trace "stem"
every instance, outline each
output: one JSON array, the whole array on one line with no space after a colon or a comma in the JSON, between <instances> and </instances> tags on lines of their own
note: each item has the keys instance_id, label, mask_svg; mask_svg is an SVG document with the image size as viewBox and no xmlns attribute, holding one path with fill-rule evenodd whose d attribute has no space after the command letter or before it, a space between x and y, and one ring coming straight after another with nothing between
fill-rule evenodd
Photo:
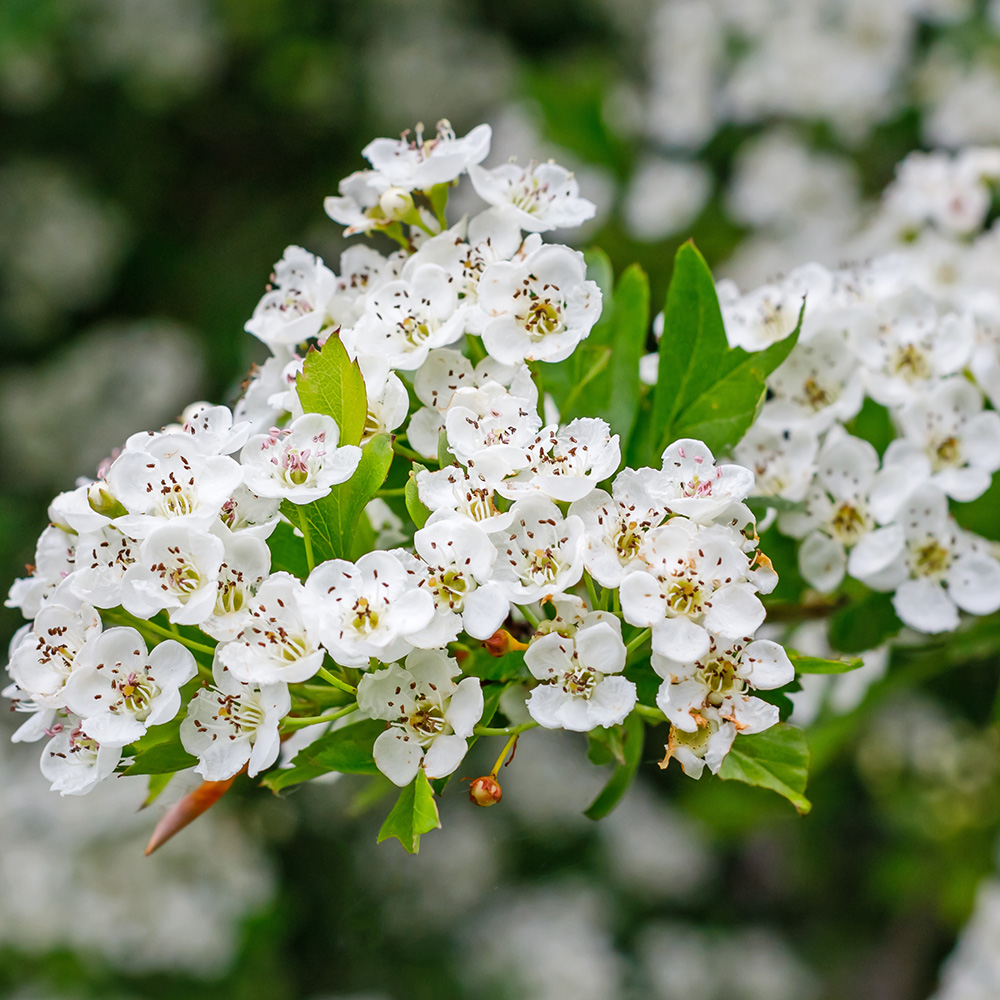
<instances>
[{"instance_id":1,"label":"stem","mask_svg":"<svg viewBox=\"0 0 1000 1000\"><path fill-rule=\"evenodd\" d=\"M438 464L435 459L426 457L407 447L393 440L392 448L394 453L413 462L418 462L422 464L428 463L433 464Z\"/></svg>"},{"instance_id":2,"label":"stem","mask_svg":"<svg viewBox=\"0 0 1000 1000\"><path fill-rule=\"evenodd\" d=\"M635 704L633 711L643 717L658 723L662 723L667 721L666 717L663 712L656 708L649 707L641 704Z\"/></svg>"},{"instance_id":3,"label":"stem","mask_svg":"<svg viewBox=\"0 0 1000 1000\"><path fill-rule=\"evenodd\" d=\"M504 763L509 752L512 758L520 734L514 733L508 739L495 764L490 773L494 780Z\"/></svg>"},{"instance_id":4,"label":"stem","mask_svg":"<svg viewBox=\"0 0 1000 1000\"><path fill-rule=\"evenodd\" d=\"M303 517L300 524L298 526L302 534L304 542L307 565L309 573L313 570L315 564L312 543L306 517Z\"/></svg>"},{"instance_id":5,"label":"stem","mask_svg":"<svg viewBox=\"0 0 1000 1000\"><path fill-rule=\"evenodd\" d=\"M394 497L401 497L405 496L405 487L398 488L381 489L376 492L375 496L379 498Z\"/></svg>"},{"instance_id":6,"label":"stem","mask_svg":"<svg viewBox=\"0 0 1000 1000\"><path fill-rule=\"evenodd\" d=\"M613 612L617 615L621 616L621 612L620 591L616 587L613 591Z\"/></svg>"},{"instance_id":7,"label":"stem","mask_svg":"<svg viewBox=\"0 0 1000 1000\"><path fill-rule=\"evenodd\" d=\"M540 624L540 619L528 606L515 605L532 627L533 629L537 630Z\"/></svg>"},{"instance_id":8,"label":"stem","mask_svg":"<svg viewBox=\"0 0 1000 1000\"><path fill-rule=\"evenodd\" d=\"M644 643L651 635L651 628L646 628L631 640L626 646L627 653L631 654L636 649Z\"/></svg>"},{"instance_id":9,"label":"stem","mask_svg":"<svg viewBox=\"0 0 1000 1000\"><path fill-rule=\"evenodd\" d=\"M338 678L325 668L321 667L316 674L331 685L346 693L353 695L357 695L357 688Z\"/></svg>"},{"instance_id":10,"label":"stem","mask_svg":"<svg viewBox=\"0 0 1000 1000\"><path fill-rule=\"evenodd\" d=\"M320 716L291 718L287 716L282 722L282 728L302 728L308 726L332 722L358 710L357 704L351 704L337 711Z\"/></svg>"},{"instance_id":11,"label":"stem","mask_svg":"<svg viewBox=\"0 0 1000 1000\"><path fill-rule=\"evenodd\" d=\"M109 619L111 623L135 628L140 632L145 631L150 632L160 637L174 640L188 647L193 651L203 653L213 657L215 653L215 648L192 640L171 629L163 627L151 621L137 618L126 612L114 613L106 610L102 612L102 617Z\"/></svg>"},{"instance_id":12,"label":"stem","mask_svg":"<svg viewBox=\"0 0 1000 1000\"><path fill-rule=\"evenodd\" d=\"M473 731L474 735L479 736L516 736L523 732L538 726L538 722L531 721L517 726L499 728L480 726L475 727Z\"/></svg>"},{"instance_id":13,"label":"stem","mask_svg":"<svg viewBox=\"0 0 1000 1000\"><path fill-rule=\"evenodd\" d=\"M602 606L599 603L594 582L590 574L585 572L584 577L591 610L596 610Z\"/></svg>"}]
</instances>

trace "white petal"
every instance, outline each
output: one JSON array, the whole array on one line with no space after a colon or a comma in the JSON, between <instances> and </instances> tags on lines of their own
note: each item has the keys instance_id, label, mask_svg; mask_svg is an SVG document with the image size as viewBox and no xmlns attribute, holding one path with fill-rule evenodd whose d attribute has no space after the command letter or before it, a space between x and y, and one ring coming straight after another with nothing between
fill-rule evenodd
<instances>
[{"instance_id":1,"label":"white petal","mask_svg":"<svg viewBox=\"0 0 1000 1000\"><path fill-rule=\"evenodd\" d=\"M416 774L424 752L415 740L406 736L397 729L388 729L379 735L374 744L373 755L377 766L385 775L399 787L404 787L412 781Z\"/></svg>"},{"instance_id":2,"label":"white petal","mask_svg":"<svg viewBox=\"0 0 1000 1000\"><path fill-rule=\"evenodd\" d=\"M747 679L754 687L765 690L776 688L793 681L794 675L794 668L782 646L769 640L756 640L748 645L743 651L739 674Z\"/></svg>"},{"instance_id":3,"label":"white petal","mask_svg":"<svg viewBox=\"0 0 1000 1000\"><path fill-rule=\"evenodd\" d=\"M955 630L960 622L957 608L944 589L936 582L926 579L906 580L897 590L892 600L896 613L905 624L918 631L928 633L938 633Z\"/></svg>"},{"instance_id":4,"label":"white petal","mask_svg":"<svg viewBox=\"0 0 1000 1000\"><path fill-rule=\"evenodd\" d=\"M424 769L428 778L434 778L443 777L452 773L459 766L467 751L468 745L465 738L457 734L439 735L435 740L424 756Z\"/></svg>"},{"instance_id":5,"label":"white petal","mask_svg":"<svg viewBox=\"0 0 1000 1000\"><path fill-rule=\"evenodd\" d=\"M722 587L712 595L710 608L705 616L704 623L706 628L724 638L733 639L752 635L764 620L765 612L763 605L749 584L730 584Z\"/></svg>"},{"instance_id":6,"label":"white petal","mask_svg":"<svg viewBox=\"0 0 1000 1000\"><path fill-rule=\"evenodd\" d=\"M799 567L803 577L815 588L822 593L828 593L836 589L842 581L847 563L847 558L843 543L821 532L814 532L805 539L799 548L798 557Z\"/></svg>"},{"instance_id":7,"label":"white petal","mask_svg":"<svg viewBox=\"0 0 1000 1000\"><path fill-rule=\"evenodd\" d=\"M1000 609L1000 563L986 555L977 553L959 558L950 568L947 576L948 594L963 611L978 615L990 614Z\"/></svg>"},{"instance_id":8,"label":"white petal","mask_svg":"<svg viewBox=\"0 0 1000 1000\"><path fill-rule=\"evenodd\" d=\"M706 629L685 618L663 619L653 627L652 640L653 650L663 656L683 662L687 662L699 659L709 651L710 639Z\"/></svg>"}]
</instances>

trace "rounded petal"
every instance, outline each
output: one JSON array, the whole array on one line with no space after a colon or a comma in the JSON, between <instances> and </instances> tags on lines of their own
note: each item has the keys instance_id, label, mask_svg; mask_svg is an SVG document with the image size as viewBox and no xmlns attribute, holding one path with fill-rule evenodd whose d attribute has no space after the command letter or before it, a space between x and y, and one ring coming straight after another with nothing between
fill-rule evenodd
<instances>
[{"instance_id":1,"label":"rounded petal","mask_svg":"<svg viewBox=\"0 0 1000 1000\"><path fill-rule=\"evenodd\" d=\"M438 778L451 774L460 764L469 748L465 738L456 734L448 734L437 737L424 756L424 769L428 778Z\"/></svg>"},{"instance_id":2,"label":"rounded petal","mask_svg":"<svg viewBox=\"0 0 1000 1000\"><path fill-rule=\"evenodd\" d=\"M783 647L776 643L768 640L755 640L744 649L742 654L740 675L744 677L756 688L766 690L777 688L794 680L794 668Z\"/></svg>"},{"instance_id":3,"label":"rounded petal","mask_svg":"<svg viewBox=\"0 0 1000 1000\"><path fill-rule=\"evenodd\" d=\"M958 627L959 621L958 611L954 603L943 588L937 582L926 579L907 580L900 586L893 597L892 602L898 616L905 624L918 631L931 634L954 630Z\"/></svg>"},{"instance_id":4,"label":"rounded petal","mask_svg":"<svg viewBox=\"0 0 1000 1000\"><path fill-rule=\"evenodd\" d=\"M710 645L710 638L706 629L682 617L662 620L653 627L652 640L653 650L663 656L682 662L688 662L699 659L708 652Z\"/></svg>"},{"instance_id":5,"label":"rounded petal","mask_svg":"<svg viewBox=\"0 0 1000 1000\"><path fill-rule=\"evenodd\" d=\"M821 532L814 532L805 539L799 548L798 557L799 568L805 580L822 593L828 593L836 589L843 579L847 563L847 558L843 543Z\"/></svg>"},{"instance_id":6,"label":"rounded petal","mask_svg":"<svg viewBox=\"0 0 1000 1000\"><path fill-rule=\"evenodd\" d=\"M611 676L606 678L597 685L590 699L587 703L590 728L597 726L607 727L621 724L634 708L637 698L637 689L634 683L621 676Z\"/></svg>"},{"instance_id":7,"label":"rounded petal","mask_svg":"<svg viewBox=\"0 0 1000 1000\"><path fill-rule=\"evenodd\" d=\"M705 627L714 633L728 639L733 639L752 635L764 620L765 612L763 605L749 584L730 584L722 587L711 597L711 606L704 618Z\"/></svg>"},{"instance_id":8,"label":"rounded petal","mask_svg":"<svg viewBox=\"0 0 1000 1000\"><path fill-rule=\"evenodd\" d=\"M1000 563L986 555L977 553L956 560L949 570L947 577L948 593L960 609L972 614L983 615L992 613L1000 609Z\"/></svg>"},{"instance_id":9,"label":"rounded petal","mask_svg":"<svg viewBox=\"0 0 1000 1000\"><path fill-rule=\"evenodd\" d=\"M373 749L373 755L377 766L385 775L399 787L404 787L410 783L416 775L424 752L417 742L396 729L388 729L376 739Z\"/></svg>"},{"instance_id":10,"label":"rounded petal","mask_svg":"<svg viewBox=\"0 0 1000 1000\"><path fill-rule=\"evenodd\" d=\"M467 677L458 684L445 713L446 720L452 727L457 735L463 739L471 736L475 725L480 721L484 710L484 699L479 680L474 677Z\"/></svg>"}]
</instances>

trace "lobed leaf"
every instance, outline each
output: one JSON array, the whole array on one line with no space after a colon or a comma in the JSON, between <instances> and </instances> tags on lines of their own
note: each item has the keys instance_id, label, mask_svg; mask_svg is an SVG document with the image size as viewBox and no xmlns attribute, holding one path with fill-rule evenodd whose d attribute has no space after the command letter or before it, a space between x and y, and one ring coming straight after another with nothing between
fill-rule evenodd
<instances>
[{"instance_id":1,"label":"lobed leaf","mask_svg":"<svg viewBox=\"0 0 1000 1000\"><path fill-rule=\"evenodd\" d=\"M406 851L411 854L418 853L420 837L441 825L433 791L424 770L420 769L412 782L402 789L396 803L380 829L377 839L378 844L390 838L398 839Z\"/></svg>"},{"instance_id":2,"label":"lobed leaf","mask_svg":"<svg viewBox=\"0 0 1000 1000\"><path fill-rule=\"evenodd\" d=\"M335 419L340 430L340 445L358 445L362 439L368 405L365 385L358 363L350 359L338 335L332 334L321 349L310 349L306 356L302 371L296 379L296 389L304 411L329 415Z\"/></svg>"},{"instance_id":3,"label":"lobed leaf","mask_svg":"<svg viewBox=\"0 0 1000 1000\"><path fill-rule=\"evenodd\" d=\"M811 804L805 796L809 762L809 752L803 731L786 723L780 723L761 733L738 737L718 772L722 780L737 780L748 784L773 790L791 802L801 815L810 812Z\"/></svg>"}]
</instances>

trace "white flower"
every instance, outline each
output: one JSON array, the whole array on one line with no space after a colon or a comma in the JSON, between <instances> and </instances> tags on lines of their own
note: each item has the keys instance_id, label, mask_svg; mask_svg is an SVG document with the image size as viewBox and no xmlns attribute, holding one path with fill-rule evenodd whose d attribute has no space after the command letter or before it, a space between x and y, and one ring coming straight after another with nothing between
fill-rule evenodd
<instances>
[{"instance_id":1,"label":"white flower","mask_svg":"<svg viewBox=\"0 0 1000 1000\"><path fill-rule=\"evenodd\" d=\"M764 609L749 580L749 561L740 544L740 535L720 525L701 526L676 516L665 524L650 531L643 542L642 555L649 569L633 571L625 576L619 589L624 619L633 625L652 628L652 642L654 651L685 661L698 659L708 652L711 633L731 639L753 634L764 618Z\"/></svg>"},{"instance_id":2,"label":"white flower","mask_svg":"<svg viewBox=\"0 0 1000 1000\"><path fill-rule=\"evenodd\" d=\"M529 466L499 485L498 490L504 496L511 499L537 492L553 500L565 502L580 501L594 490L597 484L614 474L621 461L619 437L610 433L610 428L605 421L597 418L579 418L564 427L544 429L528 450Z\"/></svg>"},{"instance_id":3,"label":"white flower","mask_svg":"<svg viewBox=\"0 0 1000 1000\"><path fill-rule=\"evenodd\" d=\"M65 706L65 686L76 665L77 657L88 641L100 635L102 628L101 618L93 606L77 601L71 602L72 606L60 603L50 603L40 609L31 627L18 631L11 643L8 671L18 688L40 707L57 709Z\"/></svg>"},{"instance_id":4,"label":"white flower","mask_svg":"<svg viewBox=\"0 0 1000 1000\"><path fill-rule=\"evenodd\" d=\"M588 572L603 587L618 587L624 576L640 557L642 542L649 529L660 524L667 514L667 507L655 496L657 482L663 474L651 469L632 470L626 468L615 478L610 497L604 490L594 490L587 497L570 505L569 513L580 517L583 522L586 542L585 563Z\"/></svg>"},{"instance_id":5,"label":"white flower","mask_svg":"<svg viewBox=\"0 0 1000 1000\"><path fill-rule=\"evenodd\" d=\"M241 448L249 435L251 428L248 421L235 421L232 411L227 406L215 405L204 402L198 402L187 406L182 414L180 432L190 436L201 448L205 454L218 455L229 455Z\"/></svg>"},{"instance_id":6,"label":"white flower","mask_svg":"<svg viewBox=\"0 0 1000 1000\"><path fill-rule=\"evenodd\" d=\"M214 608L212 614L199 623L201 630L218 640L232 639L243 627L251 615L250 603L270 570L270 551L265 542L255 535L246 533L231 533L220 527L215 530L222 538L224 546L223 560L219 570Z\"/></svg>"},{"instance_id":7,"label":"white flower","mask_svg":"<svg viewBox=\"0 0 1000 1000\"><path fill-rule=\"evenodd\" d=\"M534 639L525 652L525 662L534 677L542 683L532 691L526 706L532 718L545 728L585 732L599 726L606 727L621 724L634 707L637 695L635 684L618 675L624 669L627 653L621 634L620 621L615 617L607 615L580 627L568 636L553 631Z\"/></svg>"},{"instance_id":8,"label":"white flower","mask_svg":"<svg viewBox=\"0 0 1000 1000\"><path fill-rule=\"evenodd\" d=\"M230 457L205 455L188 435L166 434L150 439L144 450L126 450L112 463L106 479L112 492L129 513L114 519L115 526L131 537L144 538L167 521L206 530L218 517L223 504L243 480L243 469Z\"/></svg>"},{"instance_id":9,"label":"white flower","mask_svg":"<svg viewBox=\"0 0 1000 1000\"><path fill-rule=\"evenodd\" d=\"M51 782L51 790L58 791L62 795L79 795L88 793L100 782L113 773L121 758L122 751L120 746L103 746L84 732L74 720L68 719L55 724L50 731L52 737L43 750L40 763L43 776Z\"/></svg>"},{"instance_id":10,"label":"white flower","mask_svg":"<svg viewBox=\"0 0 1000 1000\"><path fill-rule=\"evenodd\" d=\"M558 228L570 228L578 226L595 215L597 206L579 196L579 186L572 172L552 162L531 164L525 168L511 162L490 170L474 165L469 167L469 174L477 194L491 205L495 206L523 230L531 232L542 232Z\"/></svg>"},{"instance_id":11,"label":"white flower","mask_svg":"<svg viewBox=\"0 0 1000 1000\"><path fill-rule=\"evenodd\" d=\"M435 603L435 619L421 637L421 645L431 645L430 635L438 639L432 644L442 646L455 638L462 629L475 639L489 639L502 624L509 611L509 602L502 588L490 580L498 552L482 528L458 514L449 517L429 522L415 533L413 544L419 558L413 560L412 569L420 585L431 594Z\"/></svg>"},{"instance_id":12,"label":"white flower","mask_svg":"<svg viewBox=\"0 0 1000 1000\"><path fill-rule=\"evenodd\" d=\"M789 424L770 419L770 404L765 404L761 414L734 450L734 456L739 463L753 471L755 477L756 491L759 495L780 497L790 501L801 501L805 496L812 481L819 442L817 431L813 426L800 422Z\"/></svg>"},{"instance_id":13,"label":"white flower","mask_svg":"<svg viewBox=\"0 0 1000 1000\"><path fill-rule=\"evenodd\" d=\"M356 564L340 559L330 560L316 566L306 581L302 605L310 621L316 621L321 642L336 662L346 666L366 666L372 656L384 661L399 659L413 648L415 636L429 625L435 611L434 599L412 579L400 561L391 553L375 551L363 555Z\"/></svg>"},{"instance_id":14,"label":"white flower","mask_svg":"<svg viewBox=\"0 0 1000 1000\"><path fill-rule=\"evenodd\" d=\"M280 683L259 686L239 683L217 659L213 667L215 687L200 690L191 701L180 727L180 739L186 751L200 758L195 770L207 781L221 781L236 775L245 765L250 778L268 767L277 759L280 746L279 727L281 721L291 708L287 685Z\"/></svg>"},{"instance_id":15,"label":"white flower","mask_svg":"<svg viewBox=\"0 0 1000 1000\"><path fill-rule=\"evenodd\" d=\"M387 179L374 171L365 170L355 172L342 179L338 186L339 196L328 196L324 201L324 210L331 219L347 227L342 234L346 237L359 233L366 233L385 225L391 220L387 219L380 205L381 196L391 185Z\"/></svg>"},{"instance_id":16,"label":"white flower","mask_svg":"<svg viewBox=\"0 0 1000 1000\"><path fill-rule=\"evenodd\" d=\"M456 684L453 678L461 673L459 665L442 650L413 651L405 659L405 669L395 664L362 677L358 687L358 706L368 717L386 720L390 725L375 741L373 752L376 764L387 777L400 787L410 783L422 767L428 778L444 777L455 771L467 752L467 739L482 716L484 703L479 681L470 676Z\"/></svg>"},{"instance_id":17,"label":"white flower","mask_svg":"<svg viewBox=\"0 0 1000 1000\"><path fill-rule=\"evenodd\" d=\"M575 514L564 518L558 507L550 501L541 497L531 496L515 502L511 509L511 528L489 535L499 553L492 580L502 587L507 598L517 604L530 603L545 597L560 594L580 581L583 572L584 538L583 522Z\"/></svg>"},{"instance_id":18,"label":"white flower","mask_svg":"<svg viewBox=\"0 0 1000 1000\"><path fill-rule=\"evenodd\" d=\"M370 143L361 151L377 173L393 186L409 190L419 189L426 190L436 185L450 182L467 170L471 164L478 164L488 155L492 133L490 126L485 124L477 126L462 138L457 138L449 123L443 120L438 123L436 137L424 140L422 124L417 126L414 140L401 139L377 138Z\"/></svg>"},{"instance_id":19,"label":"white flower","mask_svg":"<svg viewBox=\"0 0 1000 1000\"><path fill-rule=\"evenodd\" d=\"M492 264L483 272L479 286L479 306L490 318L483 328L483 343L490 355L507 365L534 360L554 362L567 358L579 342L588 336L601 311L601 292L595 282L586 280L586 270L582 254L560 245L543 245L519 262L499 262Z\"/></svg>"},{"instance_id":20,"label":"white flower","mask_svg":"<svg viewBox=\"0 0 1000 1000\"><path fill-rule=\"evenodd\" d=\"M424 364L431 349L446 347L463 335L466 310L459 302L454 278L440 265L428 263L419 267L406 279L401 278L384 284L367 298L364 313L352 330L343 330L342 337L350 355L371 359L368 364L377 372L377 364L386 369L412 371Z\"/></svg>"},{"instance_id":21,"label":"white flower","mask_svg":"<svg viewBox=\"0 0 1000 1000\"><path fill-rule=\"evenodd\" d=\"M321 259L297 246L290 246L285 251L283 258L276 263L271 286L255 308L253 316L245 325L246 330L270 347L295 346L319 335L327 319L327 306L336 288L336 277L325 265Z\"/></svg>"},{"instance_id":22,"label":"white flower","mask_svg":"<svg viewBox=\"0 0 1000 1000\"><path fill-rule=\"evenodd\" d=\"M325 414L308 413L296 419L285 429L272 428L269 433L255 435L244 446L241 455L246 486L258 496L287 499L295 504L306 504L329 494L333 486L345 482L354 474L361 457L361 449L353 445L338 447L339 429L335 419Z\"/></svg>"},{"instance_id":23,"label":"white flower","mask_svg":"<svg viewBox=\"0 0 1000 1000\"><path fill-rule=\"evenodd\" d=\"M220 571L225 552L224 542L216 535L182 523L165 523L142 542L135 562L127 568L121 582L121 602L127 611L141 618L152 618L158 611L167 610L170 621L179 624L198 625L214 613Z\"/></svg>"},{"instance_id":24,"label":"white flower","mask_svg":"<svg viewBox=\"0 0 1000 1000\"><path fill-rule=\"evenodd\" d=\"M180 687L196 676L197 666L191 652L174 640L162 641L149 652L141 635L133 628L110 628L97 637L81 651L66 686L66 702L69 709L81 718L80 726L86 734L104 746L123 746L140 738L150 726L166 723L177 715L181 704Z\"/></svg>"},{"instance_id":25,"label":"white flower","mask_svg":"<svg viewBox=\"0 0 1000 1000\"><path fill-rule=\"evenodd\" d=\"M41 609L62 582L73 573L75 566L75 556L78 539L61 528L49 526L42 531L36 544L33 571L30 576L14 581L4 606L20 609L26 618L35 618Z\"/></svg>"},{"instance_id":26,"label":"white flower","mask_svg":"<svg viewBox=\"0 0 1000 1000\"><path fill-rule=\"evenodd\" d=\"M766 639L749 642L745 639L720 641L713 636L708 652L700 657L686 662L661 655L654 651L651 662L654 669L664 679L657 696L657 705L675 727L694 734L704 722L706 710L715 709L723 720L732 723L737 732L749 734L760 732L780 721L777 707L751 695L749 689L773 689L788 683L794 678L794 668L781 646Z\"/></svg>"},{"instance_id":27,"label":"white flower","mask_svg":"<svg viewBox=\"0 0 1000 1000\"><path fill-rule=\"evenodd\" d=\"M303 608L304 586L289 573L279 572L268 577L245 606L245 624L232 641L217 646L216 656L237 681L260 685L303 682L314 675L322 665L324 654L315 637L318 630Z\"/></svg>"},{"instance_id":28,"label":"white flower","mask_svg":"<svg viewBox=\"0 0 1000 1000\"><path fill-rule=\"evenodd\" d=\"M479 525L487 532L501 530L509 525L512 518L510 512L499 511L495 502L495 493L498 480L489 480L478 474L472 474L460 466L449 466L436 471L420 471L416 477L419 500L432 512L431 519L448 518L457 513Z\"/></svg>"},{"instance_id":29,"label":"white flower","mask_svg":"<svg viewBox=\"0 0 1000 1000\"><path fill-rule=\"evenodd\" d=\"M279 515L280 497L259 497L248 489L245 484L241 484L223 504L220 513L221 522L234 533L247 534L266 540L277 527L280 522Z\"/></svg>"},{"instance_id":30,"label":"white flower","mask_svg":"<svg viewBox=\"0 0 1000 1000\"><path fill-rule=\"evenodd\" d=\"M732 464L717 466L713 454L703 442L691 439L683 439L673 442L662 454L663 476L650 480L650 489L656 500L671 510L700 523L711 523L716 517L724 517L730 508L744 500L754 488L754 474L744 466Z\"/></svg>"},{"instance_id":31,"label":"white flower","mask_svg":"<svg viewBox=\"0 0 1000 1000\"><path fill-rule=\"evenodd\" d=\"M773 285L765 285L741 296L732 282L720 282L717 289L727 338L731 347L740 347L751 352L759 351L785 338L792 333L797 324L802 305L802 296L793 290Z\"/></svg>"}]
</instances>

